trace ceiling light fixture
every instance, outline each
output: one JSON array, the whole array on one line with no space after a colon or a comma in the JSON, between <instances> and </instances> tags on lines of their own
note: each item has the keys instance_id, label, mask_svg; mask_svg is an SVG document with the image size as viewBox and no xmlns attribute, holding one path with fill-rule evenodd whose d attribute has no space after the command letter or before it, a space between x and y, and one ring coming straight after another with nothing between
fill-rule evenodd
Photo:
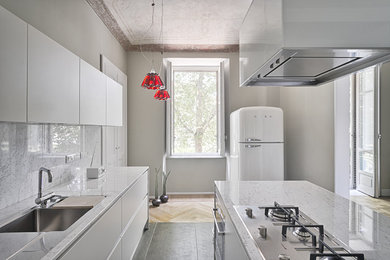
<instances>
[{"instance_id":1,"label":"ceiling light fixture","mask_svg":"<svg viewBox=\"0 0 390 260\"><path fill-rule=\"evenodd\" d=\"M153 69L149 74L148 72L144 79L141 86L144 88L154 90L159 89L162 87L164 87L164 85L159 75Z\"/></svg>"},{"instance_id":2,"label":"ceiling light fixture","mask_svg":"<svg viewBox=\"0 0 390 260\"><path fill-rule=\"evenodd\" d=\"M159 90L155 93L154 98L160 100L166 100L170 98L170 96L168 92L168 91L165 90L165 89L161 89Z\"/></svg>"},{"instance_id":3,"label":"ceiling light fixture","mask_svg":"<svg viewBox=\"0 0 390 260\"><path fill-rule=\"evenodd\" d=\"M159 73L156 73L154 69L153 70L154 64L154 59L151 60L151 64L152 67L151 72L147 73L141 85L141 87L148 89L156 90L157 88L157 91L154 96L155 99L160 100L166 100L170 97L162 80L159 75ZM165 0L161 0L161 20L160 37L162 40L162 49L161 53L163 57L164 52L163 29L163 14L164 16L163 7L163 1ZM151 24L147 31L146 31L145 35L149 32L152 27L154 23L154 10L155 4L154 0L153 0L151 6L152 4L152 15ZM142 50L142 44L141 42L140 47L141 52L146 60L150 61L143 53ZM161 60L160 68L160 72L161 72L162 62Z\"/></svg>"}]
</instances>

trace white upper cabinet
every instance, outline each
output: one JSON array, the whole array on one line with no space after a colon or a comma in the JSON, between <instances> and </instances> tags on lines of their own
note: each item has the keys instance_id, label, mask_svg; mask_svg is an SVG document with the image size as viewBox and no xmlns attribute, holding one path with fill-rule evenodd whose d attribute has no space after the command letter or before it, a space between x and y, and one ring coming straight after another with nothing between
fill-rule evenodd
<instances>
[{"instance_id":1,"label":"white upper cabinet","mask_svg":"<svg viewBox=\"0 0 390 260\"><path fill-rule=\"evenodd\" d=\"M108 77L107 78L107 125L112 126L122 126L123 122L123 113L122 109L123 105L122 106L123 100L122 101L123 92L122 87L120 84Z\"/></svg>"},{"instance_id":2,"label":"white upper cabinet","mask_svg":"<svg viewBox=\"0 0 390 260\"><path fill-rule=\"evenodd\" d=\"M85 125L106 125L106 87L107 83L106 76L101 72L86 62L80 59L80 124Z\"/></svg>"},{"instance_id":3,"label":"white upper cabinet","mask_svg":"<svg viewBox=\"0 0 390 260\"><path fill-rule=\"evenodd\" d=\"M28 27L28 122L53 123L79 124L79 57L74 54L30 25Z\"/></svg>"},{"instance_id":4,"label":"white upper cabinet","mask_svg":"<svg viewBox=\"0 0 390 260\"><path fill-rule=\"evenodd\" d=\"M26 118L27 86L27 24L23 21L2 7L0 5L0 121L26 122Z\"/></svg>"}]
</instances>

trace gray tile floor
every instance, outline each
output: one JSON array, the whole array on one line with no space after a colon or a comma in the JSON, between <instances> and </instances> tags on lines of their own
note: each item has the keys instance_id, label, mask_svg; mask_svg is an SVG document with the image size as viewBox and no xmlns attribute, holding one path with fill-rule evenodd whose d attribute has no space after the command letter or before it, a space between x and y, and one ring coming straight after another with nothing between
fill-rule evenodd
<instances>
[{"instance_id":1,"label":"gray tile floor","mask_svg":"<svg viewBox=\"0 0 390 260\"><path fill-rule=\"evenodd\" d=\"M144 234L133 259L138 260L177 260L175 259L202 260L213 259L213 223L150 223L149 228Z\"/></svg>"}]
</instances>

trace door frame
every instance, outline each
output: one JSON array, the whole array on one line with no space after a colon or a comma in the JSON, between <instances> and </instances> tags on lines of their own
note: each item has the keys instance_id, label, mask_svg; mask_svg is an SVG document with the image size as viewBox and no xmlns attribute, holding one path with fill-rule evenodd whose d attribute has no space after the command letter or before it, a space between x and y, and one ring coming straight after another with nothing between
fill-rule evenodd
<instances>
[{"instance_id":1,"label":"door frame","mask_svg":"<svg viewBox=\"0 0 390 260\"><path fill-rule=\"evenodd\" d=\"M380 149L381 135L380 131L381 127L381 122L380 118L381 114L380 93L380 74L381 64L374 67L375 78L374 85L374 149L374 167L375 165L374 174L374 192L373 197L377 198L381 196L380 175L381 171L380 170ZM357 157L357 137L358 139L357 130L358 120L357 103L358 105L357 98L358 93L357 86L356 73L353 77L354 90L353 97L354 111L351 112L354 114L354 127L353 131L354 135L355 147L353 151L354 155L354 169L356 178L359 178L358 173L357 166L358 162ZM356 190L358 190L358 186L356 184ZM364 194L371 195L363 192Z\"/></svg>"}]
</instances>

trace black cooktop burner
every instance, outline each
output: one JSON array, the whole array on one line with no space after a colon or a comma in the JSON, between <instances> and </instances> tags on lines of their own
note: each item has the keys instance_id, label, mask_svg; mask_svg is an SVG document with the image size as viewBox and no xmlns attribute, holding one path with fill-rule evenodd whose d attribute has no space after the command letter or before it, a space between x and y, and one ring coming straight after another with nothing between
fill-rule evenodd
<instances>
[{"instance_id":1,"label":"black cooktop burner","mask_svg":"<svg viewBox=\"0 0 390 260\"><path fill-rule=\"evenodd\" d=\"M302 227L300 227L298 228L294 231L293 230L293 235L294 235L300 239L300 240L304 240L304 241L308 240L311 236L309 232L307 231L308 230Z\"/></svg>"},{"instance_id":2,"label":"black cooktop burner","mask_svg":"<svg viewBox=\"0 0 390 260\"><path fill-rule=\"evenodd\" d=\"M291 218L291 214L293 214L293 211L289 210L288 209L288 213L287 213L281 209L273 209L271 210L270 211L268 215L272 218L272 219L281 221L285 222L289 222Z\"/></svg>"},{"instance_id":3,"label":"black cooktop burner","mask_svg":"<svg viewBox=\"0 0 390 260\"><path fill-rule=\"evenodd\" d=\"M299 217L299 211L298 207L290 206L283 206L283 208L280 207L282 206L276 205L273 207L265 207L265 215L276 221L289 222L293 220L292 217L293 216Z\"/></svg>"}]
</instances>

